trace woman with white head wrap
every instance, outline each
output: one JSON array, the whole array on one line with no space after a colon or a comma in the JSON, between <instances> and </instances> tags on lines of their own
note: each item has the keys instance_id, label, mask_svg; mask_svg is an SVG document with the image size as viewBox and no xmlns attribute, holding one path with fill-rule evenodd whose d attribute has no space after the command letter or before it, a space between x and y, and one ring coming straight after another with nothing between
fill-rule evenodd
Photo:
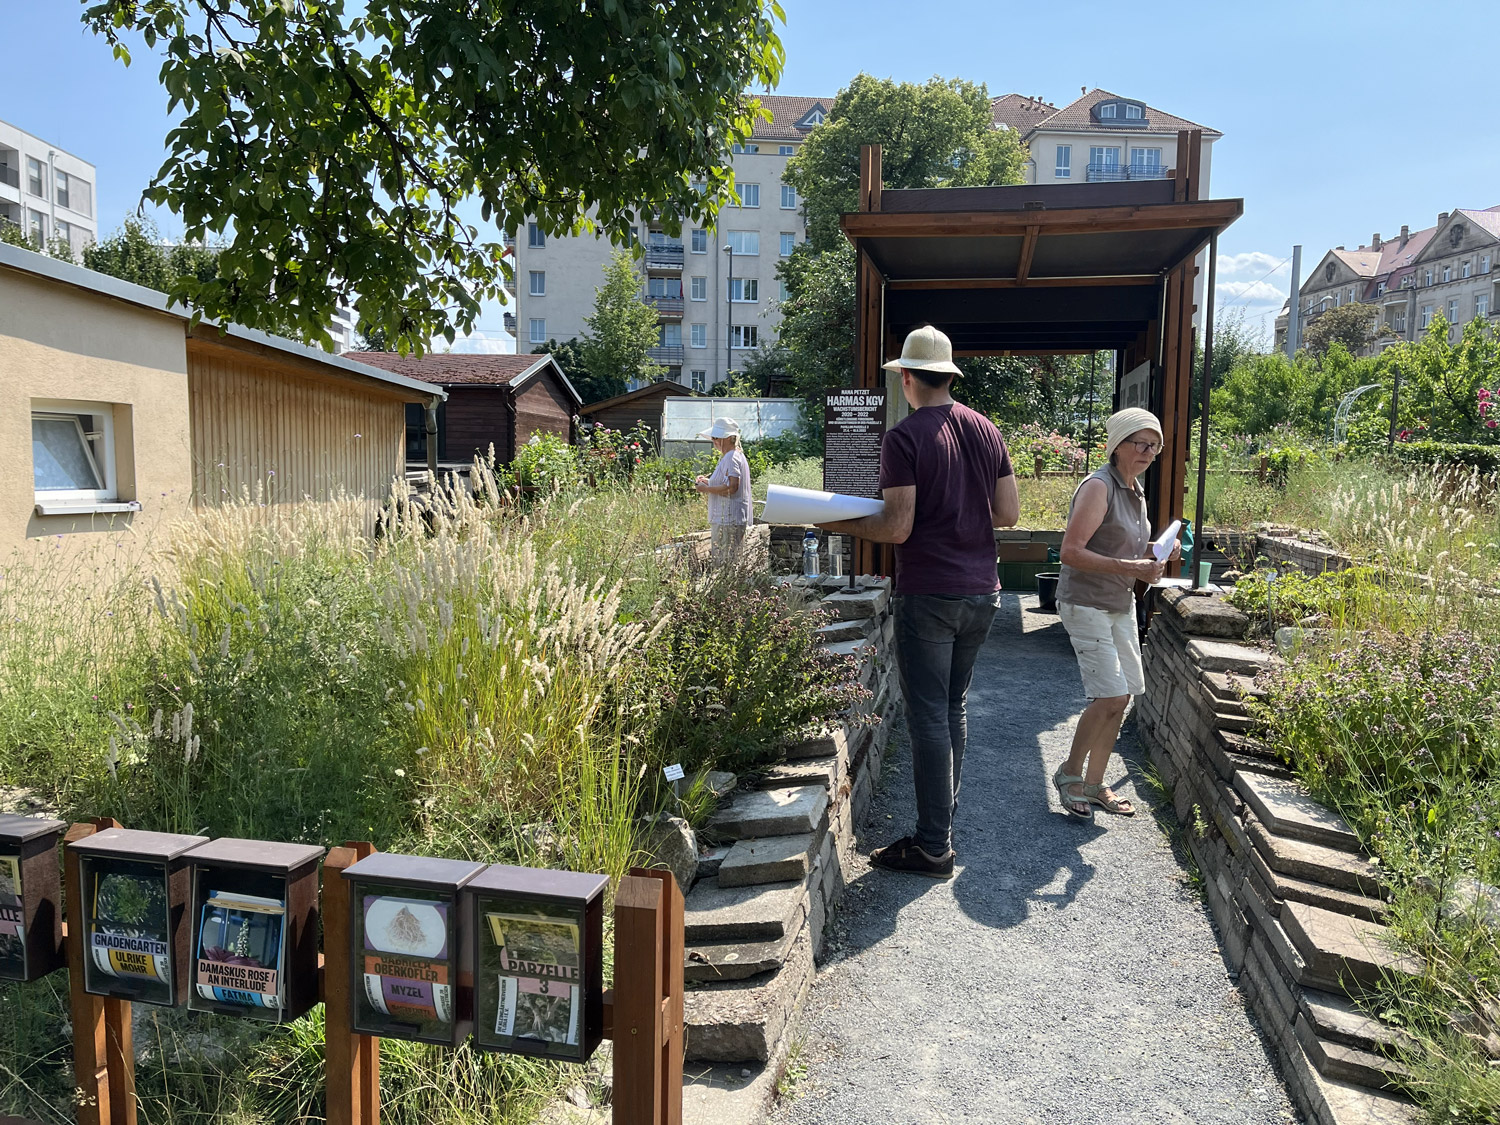
<instances>
[{"instance_id":1,"label":"woman with white head wrap","mask_svg":"<svg viewBox=\"0 0 1500 1125\"><path fill-rule=\"evenodd\" d=\"M1131 697L1145 693L1135 600L1136 582L1154 583L1163 574L1163 564L1152 557L1150 524L1140 479L1163 448L1163 428L1154 413L1133 407L1111 415L1107 423L1106 464L1082 483L1074 496L1061 552L1061 569L1057 594L1059 614L1075 649L1089 705L1080 717L1069 756L1052 777L1065 812L1092 821L1094 805L1119 815L1134 816L1133 803L1114 794L1103 778Z\"/></svg>"}]
</instances>

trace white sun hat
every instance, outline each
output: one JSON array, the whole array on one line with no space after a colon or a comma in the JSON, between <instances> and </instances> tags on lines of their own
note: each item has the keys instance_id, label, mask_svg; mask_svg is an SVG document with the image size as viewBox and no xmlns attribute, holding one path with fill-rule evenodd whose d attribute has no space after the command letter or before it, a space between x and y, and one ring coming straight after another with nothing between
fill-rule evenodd
<instances>
[{"instance_id":1,"label":"white sun hat","mask_svg":"<svg viewBox=\"0 0 1500 1125\"><path fill-rule=\"evenodd\" d=\"M697 437L705 439L719 439L740 435L740 427L736 421L728 417L720 417L713 420L712 426L708 429L699 433Z\"/></svg>"},{"instance_id":2,"label":"white sun hat","mask_svg":"<svg viewBox=\"0 0 1500 1125\"><path fill-rule=\"evenodd\" d=\"M953 362L951 341L947 335L932 326L924 326L909 333L904 342L901 357L883 364L883 370L895 372L902 368L931 371L956 375L961 372Z\"/></svg>"}]
</instances>

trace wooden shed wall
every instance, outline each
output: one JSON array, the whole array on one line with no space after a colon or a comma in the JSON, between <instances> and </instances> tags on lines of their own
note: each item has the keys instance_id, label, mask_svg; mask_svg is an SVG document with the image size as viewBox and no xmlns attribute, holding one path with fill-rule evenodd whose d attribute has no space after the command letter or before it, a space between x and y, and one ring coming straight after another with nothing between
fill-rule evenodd
<instances>
[{"instance_id":1,"label":"wooden shed wall","mask_svg":"<svg viewBox=\"0 0 1500 1125\"><path fill-rule=\"evenodd\" d=\"M664 399L672 397L683 397L681 390L664 389L660 392L642 396L631 401L591 413L588 419L613 430L628 431L643 421L655 434L660 431Z\"/></svg>"},{"instance_id":2,"label":"wooden shed wall","mask_svg":"<svg viewBox=\"0 0 1500 1125\"><path fill-rule=\"evenodd\" d=\"M326 500L342 492L377 500L384 498L395 478L404 472L404 405L399 394L361 385L200 341L188 341L188 376L195 504L214 505L246 495L277 504L305 499Z\"/></svg>"},{"instance_id":3,"label":"wooden shed wall","mask_svg":"<svg viewBox=\"0 0 1500 1125\"><path fill-rule=\"evenodd\" d=\"M572 417L576 408L573 400L564 390L549 367L546 372L532 379L516 396L515 442L522 445L535 433L551 432L558 435L565 441L572 442L573 432Z\"/></svg>"},{"instance_id":4,"label":"wooden shed wall","mask_svg":"<svg viewBox=\"0 0 1500 1125\"><path fill-rule=\"evenodd\" d=\"M490 385L447 385L448 399L442 409L442 447L439 454L443 460L467 462L477 455L487 458L490 445L494 446L496 461L507 464L512 457L510 416L508 405L510 394L509 387Z\"/></svg>"}]
</instances>

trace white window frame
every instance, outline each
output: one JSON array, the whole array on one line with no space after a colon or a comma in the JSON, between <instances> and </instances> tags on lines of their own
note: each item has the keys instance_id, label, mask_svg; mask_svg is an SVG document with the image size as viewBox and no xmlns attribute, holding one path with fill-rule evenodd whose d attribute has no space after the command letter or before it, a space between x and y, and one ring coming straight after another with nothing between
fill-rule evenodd
<instances>
[{"instance_id":1,"label":"white window frame","mask_svg":"<svg viewBox=\"0 0 1500 1125\"><path fill-rule=\"evenodd\" d=\"M698 254L707 254L708 240L706 229L696 228L691 231L689 243L691 253Z\"/></svg>"},{"instance_id":2,"label":"white window frame","mask_svg":"<svg viewBox=\"0 0 1500 1125\"><path fill-rule=\"evenodd\" d=\"M538 297L546 295L546 274L544 270L530 270L529 275L529 296Z\"/></svg>"},{"instance_id":3,"label":"white window frame","mask_svg":"<svg viewBox=\"0 0 1500 1125\"><path fill-rule=\"evenodd\" d=\"M749 144L736 144L731 147L734 154L759 154L759 147L758 143L751 143Z\"/></svg>"},{"instance_id":4,"label":"white window frame","mask_svg":"<svg viewBox=\"0 0 1500 1125\"><path fill-rule=\"evenodd\" d=\"M140 510L139 501L119 501L117 451L114 428L114 405L109 403L63 400L32 400L30 410L32 419L42 418L73 421L88 456L104 486L100 489L35 489L35 471L33 471L33 494L36 513L40 516L131 512ZM93 416L100 427L97 446L90 441L77 417L84 414Z\"/></svg>"},{"instance_id":5,"label":"white window frame","mask_svg":"<svg viewBox=\"0 0 1500 1125\"><path fill-rule=\"evenodd\" d=\"M1055 149L1055 161L1054 176L1058 179L1071 179L1071 144L1066 145L1057 145Z\"/></svg>"},{"instance_id":6,"label":"white window frame","mask_svg":"<svg viewBox=\"0 0 1500 1125\"><path fill-rule=\"evenodd\" d=\"M1480 293L1475 295L1475 318L1487 317L1489 312L1489 298L1487 294Z\"/></svg>"},{"instance_id":7,"label":"white window frame","mask_svg":"<svg viewBox=\"0 0 1500 1125\"><path fill-rule=\"evenodd\" d=\"M535 344L545 344L548 339L546 332L546 318L529 318L528 335L528 342ZM540 336L538 332L538 326L540 326Z\"/></svg>"},{"instance_id":8,"label":"white window frame","mask_svg":"<svg viewBox=\"0 0 1500 1125\"><path fill-rule=\"evenodd\" d=\"M783 144L779 146L779 155L788 156L795 154L795 146L787 144Z\"/></svg>"},{"instance_id":9,"label":"white window frame","mask_svg":"<svg viewBox=\"0 0 1500 1125\"><path fill-rule=\"evenodd\" d=\"M778 284L778 300L785 302L790 297L788 283L783 279L779 279Z\"/></svg>"},{"instance_id":10,"label":"white window frame","mask_svg":"<svg viewBox=\"0 0 1500 1125\"><path fill-rule=\"evenodd\" d=\"M749 182L737 186L736 190L738 197L737 206L746 209L758 209L760 205L760 184Z\"/></svg>"},{"instance_id":11,"label":"white window frame","mask_svg":"<svg viewBox=\"0 0 1500 1125\"><path fill-rule=\"evenodd\" d=\"M1450 324L1459 324L1459 311L1460 303L1458 299L1450 299L1447 305L1447 310L1448 318Z\"/></svg>"},{"instance_id":12,"label":"white window frame","mask_svg":"<svg viewBox=\"0 0 1500 1125\"><path fill-rule=\"evenodd\" d=\"M758 326L752 325L733 324L731 334L731 347L735 350L752 350L758 347Z\"/></svg>"},{"instance_id":13,"label":"white window frame","mask_svg":"<svg viewBox=\"0 0 1500 1125\"><path fill-rule=\"evenodd\" d=\"M707 278L703 275L692 275L690 279L690 300L702 302L707 300Z\"/></svg>"},{"instance_id":14,"label":"white window frame","mask_svg":"<svg viewBox=\"0 0 1500 1125\"><path fill-rule=\"evenodd\" d=\"M1472 261L1466 259L1461 263L1460 270L1460 277L1465 280L1471 276L1472 268Z\"/></svg>"},{"instance_id":15,"label":"white window frame","mask_svg":"<svg viewBox=\"0 0 1500 1125\"><path fill-rule=\"evenodd\" d=\"M533 249L546 249L546 239L545 234L535 222L528 222L528 248Z\"/></svg>"},{"instance_id":16,"label":"white window frame","mask_svg":"<svg viewBox=\"0 0 1500 1125\"><path fill-rule=\"evenodd\" d=\"M26 160L27 192L36 198L48 199L46 171L46 165L37 158L28 156ZM35 183L40 190L32 187ZM36 171L33 175L33 167Z\"/></svg>"},{"instance_id":17,"label":"white window frame","mask_svg":"<svg viewBox=\"0 0 1500 1125\"><path fill-rule=\"evenodd\" d=\"M747 304L758 303L758 289L759 279L751 277L737 277L728 280L728 291L730 303ZM740 295L736 296L736 289Z\"/></svg>"},{"instance_id":18,"label":"white window frame","mask_svg":"<svg viewBox=\"0 0 1500 1125\"><path fill-rule=\"evenodd\" d=\"M726 232L727 241L736 256L759 256L759 231L736 231L732 230ZM745 249L741 247L754 245L754 249Z\"/></svg>"},{"instance_id":19,"label":"white window frame","mask_svg":"<svg viewBox=\"0 0 1500 1125\"><path fill-rule=\"evenodd\" d=\"M1452 279L1452 269L1451 265L1443 265L1441 275L1443 283L1449 283Z\"/></svg>"},{"instance_id":20,"label":"white window frame","mask_svg":"<svg viewBox=\"0 0 1500 1125\"><path fill-rule=\"evenodd\" d=\"M682 348L681 322L670 322L659 325L659 346ZM671 339L675 334L675 340Z\"/></svg>"},{"instance_id":21,"label":"white window frame","mask_svg":"<svg viewBox=\"0 0 1500 1125\"><path fill-rule=\"evenodd\" d=\"M795 251L796 241L796 236L795 232L779 232L780 236L780 256L784 258L789 257Z\"/></svg>"},{"instance_id":22,"label":"white window frame","mask_svg":"<svg viewBox=\"0 0 1500 1125\"><path fill-rule=\"evenodd\" d=\"M1424 270L1424 279L1423 283L1424 287L1430 287L1433 283L1433 272L1430 268Z\"/></svg>"},{"instance_id":23,"label":"white window frame","mask_svg":"<svg viewBox=\"0 0 1500 1125\"><path fill-rule=\"evenodd\" d=\"M780 208L784 210L796 210L799 204L796 189L791 185L783 183L781 186L781 197Z\"/></svg>"},{"instance_id":24,"label":"white window frame","mask_svg":"<svg viewBox=\"0 0 1500 1125\"><path fill-rule=\"evenodd\" d=\"M1420 315L1419 329L1424 330L1429 327L1433 319L1434 306L1421 306Z\"/></svg>"},{"instance_id":25,"label":"white window frame","mask_svg":"<svg viewBox=\"0 0 1500 1125\"><path fill-rule=\"evenodd\" d=\"M1127 104L1125 107L1125 119L1130 120L1144 120L1144 115L1143 110L1141 106L1133 104Z\"/></svg>"},{"instance_id":26,"label":"white window frame","mask_svg":"<svg viewBox=\"0 0 1500 1125\"><path fill-rule=\"evenodd\" d=\"M1485 255L1481 257L1480 272L1482 274L1488 274L1490 271L1490 266L1491 260L1490 255Z\"/></svg>"},{"instance_id":27,"label":"white window frame","mask_svg":"<svg viewBox=\"0 0 1500 1125\"><path fill-rule=\"evenodd\" d=\"M1099 110L1099 117L1101 120L1110 119L1117 119L1117 107L1116 103L1108 103L1101 106Z\"/></svg>"},{"instance_id":28,"label":"white window frame","mask_svg":"<svg viewBox=\"0 0 1500 1125\"><path fill-rule=\"evenodd\" d=\"M707 347L707 323L690 323L690 347L701 349Z\"/></svg>"},{"instance_id":29,"label":"white window frame","mask_svg":"<svg viewBox=\"0 0 1500 1125\"><path fill-rule=\"evenodd\" d=\"M48 237L47 216L42 212L28 208L26 233L28 237L35 237L41 246L45 246Z\"/></svg>"},{"instance_id":30,"label":"white window frame","mask_svg":"<svg viewBox=\"0 0 1500 1125\"><path fill-rule=\"evenodd\" d=\"M695 391L706 391L707 372L703 369L690 369L690 388Z\"/></svg>"}]
</instances>

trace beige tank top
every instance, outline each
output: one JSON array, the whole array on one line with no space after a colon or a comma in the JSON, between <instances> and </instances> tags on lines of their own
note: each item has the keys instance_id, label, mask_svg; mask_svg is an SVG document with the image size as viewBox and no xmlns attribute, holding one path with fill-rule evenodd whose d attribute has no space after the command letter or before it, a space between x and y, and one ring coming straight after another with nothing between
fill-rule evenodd
<instances>
[{"instance_id":1,"label":"beige tank top","mask_svg":"<svg viewBox=\"0 0 1500 1125\"><path fill-rule=\"evenodd\" d=\"M1152 537L1144 493L1136 481L1127 481L1112 464L1108 464L1084 480L1102 480L1107 488L1108 503L1104 519L1085 547L1092 552L1119 560L1143 558ZM1058 602L1095 608L1112 613L1131 611L1134 605L1135 578L1079 570L1064 564L1060 569L1057 597ZM1081 483L1070 504L1070 520L1082 487Z\"/></svg>"}]
</instances>

